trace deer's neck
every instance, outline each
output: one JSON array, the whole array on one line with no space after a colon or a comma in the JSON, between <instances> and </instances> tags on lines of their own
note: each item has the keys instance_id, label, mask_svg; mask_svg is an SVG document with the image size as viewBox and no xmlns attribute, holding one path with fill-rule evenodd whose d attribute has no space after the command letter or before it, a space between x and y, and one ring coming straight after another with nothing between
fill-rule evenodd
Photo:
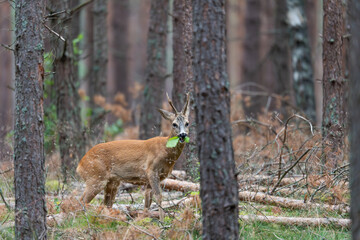
<instances>
[{"instance_id":1,"label":"deer's neck","mask_svg":"<svg viewBox=\"0 0 360 240\"><path fill-rule=\"evenodd\" d=\"M171 160L172 161L176 161L179 157L180 156L183 149L185 145L185 142L181 143L180 144L180 140L174 148L167 148L167 150L169 157ZM172 131L167 139L167 141L171 138L177 136L173 131Z\"/></svg>"}]
</instances>

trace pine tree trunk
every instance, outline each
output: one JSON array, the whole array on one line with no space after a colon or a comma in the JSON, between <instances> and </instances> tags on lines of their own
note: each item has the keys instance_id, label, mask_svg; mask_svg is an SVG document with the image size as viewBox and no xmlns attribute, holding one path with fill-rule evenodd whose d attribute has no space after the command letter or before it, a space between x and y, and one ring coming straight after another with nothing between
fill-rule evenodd
<instances>
[{"instance_id":1,"label":"pine tree trunk","mask_svg":"<svg viewBox=\"0 0 360 240\"><path fill-rule=\"evenodd\" d=\"M104 109L99 106L96 102L96 97L101 97L106 98L107 65L108 57L107 44L107 0L94 0L93 5L93 53L91 71L90 81L88 87L89 91L90 105L91 110L90 127L90 132L91 144L96 144L100 142L103 138L105 121L105 117L106 113Z\"/></svg>"},{"instance_id":2,"label":"pine tree trunk","mask_svg":"<svg viewBox=\"0 0 360 240\"><path fill-rule=\"evenodd\" d=\"M344 153L345 128L347 119L345 106L346 102L346 89L347 85L344 73L344 65L343 61L345 52L344 47L345 37L345 23L344 16L345 12L342 0L325 0L323 5L324 11L323 42L323 98L323 121L322 125L324 144L323 143L324 153L324 161L329 167L333 168L338 165L338 161L343 159Z\"/></svg>"},{"instance_id":3,"label":"pine tree trunk","mask_svg":"<svg viewBox=\"0 0 360 240\"><path fill-rule=\"evenodd\" d=\"M191 109L189 121L190 123L189 133L190 141L186 146L183 152L184 152L178 160L175 167L185 169L188 175L195 179L199 177L198 168L198 150L196 140L196 127L194 105L194 89L192 63L192 0L180 0L174 1L173 36L173 54L174 58L173 79L173 85L172 98L174 103L177 108L184 106L185 102L184 93L191 92L191 98L190 105Z\"/></svg>"},{"instance_id":4,"label":"pine tree trunk","mask_svg":"<svg viewBox=\"0 0 360 240\"><path fill-rule=\"evenodd\" d=\"M261 20L260 18L261 0L246 0L246 9L245 22L246 34L244 42L244 59L242 67L243 67L242 86L242 90L250 92L259 91L259 86L261 86L261 77L259 73L260 65L260 34ZM255 117L261 112L261 108L265 105L262 98L258 96L252 96L248 94L243 94L243 107L244 113L246 117Z\"/></svg>"},{"instance_id":5,"label":"pine tree trunk","mask_svg":"<svg viewBox=\"0 0 360 240\"><path fill-rule=\"evenodd\" d=\"M45 190L44 185L45 181L44 156L44 124L43 101L44 65L44 60L43 55L44 51L43 30L43 19L45 7L45 1L41 0L35 0L31 1L19 0L15 6L15 33L16 37L15 54L16 77L15 84L16 107L15 110L15 150L14 164L15 202L15 235L16 239L46 239L46 219Z\"/></svg>"},{"instance_id":6,"label":"pine tree trunk","mask_svg":"<svg viewBox=\"0 0 360 240\"><path fill-rule=\"evenodd\" d=\"M13 92L11 88L13 87L12 77L13 67L13 55L11 51L0 46L0 100L1 103L0 108L0 147L0 162L5 161L12 159L12 151L9 145L6 140L6 137L12 128L13 118ZM9 2L4 2L0 4L0 43L6 45L10 45L13 41L12 42L11 21L11 10Z\"/></svg>"},{"instance_id":7,"label":"pine tree trunk","mask_svg":"<svg viewBox=\"0 0 360 240\"><path fill-rule=\"evenodd\" d=\"M360 103L360 63L359 59L360 51L360 1L349 1L349 18L351 35L350 44L350 56L349 60L350 74L350 101L349 112L350 126L349 130L350 134L350 143L351 147L350 162L350 177L351 199L351 214L352 227L351 225L352 233L352 239L360 239L360 185L359 187L360 177L360 125L359 123L360 115L359 107Z\"/></svg>"},{"instance_id":8,"label":"pine tree trunk","mask_svg":"<svg viewBox=\"0 0 360 240\"><path fill-rule=\"evenodd\" d=\"M128 77L128 57L127 53L129 48L128 39L128 28L129 20L130 2L126 0L121 1L117 0L113 0L109 2L109 22L110 27L109 32L109 75L109 83L108 90L109 94L112 98L108 100L113 100L113 99L117 93L123 93L129 105L131 100L131 95L129 91L130 85L130 80Z\"/></svg>"},{"instance_id":9,"label":"pine tree trunk","mask_svg":"<svg viewBox=\"0 0 360 240\"><path fill-rule=\"evenodd\" d=\"M229 83L226 70L226 49L225 0L209 1L193 1L193 22L194 36L193 43L194 65L194 84L196 105L196 120L198 132L197 141L199 149L201 184L200 194L202 201L203 223L203 239L238 239L239 224L238 223L238 194L233 151L232 146L230 119L230 96Z\"/></svg>"},{"instance_id":10,"label":"pine tree trunk","mask_svg":"<svg viewBox=\"0 0 360 240\"><path fill-rule=\"evenodd\" d=\"M59 143L63 180L66 184L70 176L75 175L75 169L79 161L83 157L84 153L85 142L82 130L79 103L78 86L79 86L76 69L75 69L73 48L72 41L72 32L70 31L71 21L67 20L70 16L67 13L56 15L52 22L53 30L61 35L65 39L63 40L57 36L52 35L52 47L54 50L54 56L55 58L53 64L54 80L56 92L56 103L58 123L59 139ZM64 0L60 1L56 0L52 0L49 7L52 13L57 13L65 9L70 9L70 0Z\"/></svg>"},{"instance_id":11,"label":"pine tree trunk","mask_svg":"<svg viewBox=\"0 0 360 240\"><path fill-rule=\"evenodd\" d=\"M287 13L286 0L278 0L274 3L276 4L275 11L275 37L274 41L272 57L274 65L276 82L274 92L280 95L285 96L290 96L290 83L291 79L290 74L290 61L289 40L288 27L286 19L287 17ZM281 107L280 111L285 119L287 117L287 112L285 108L285 104L281 103Z\"/></svg>"},{"instance_id":12,"label":"pine tree trunk","mask_svg":"<svg viewBox=\"0 0 360 240\"><path fill-rule=\"evenodd\" d=\"M164 95L164 86L166 78L166 42L167 30L168 8L168 0L151 0L150 18L147 48L147 60L146 75L141 110L139 139L147 139L159 135L161 131L161 116L157 110L157 109L162 107L162 102Z\"/></svg>"},{"instance_id":13,"label":"pine tree trunk","mask_svg":"<svg viewBox=\"0 0 360 240\"><path fill-rule=\"evenodd\" d=\"M311 56L310 43L306 20L304 1L300 0L287 0L287 5L288 11L287 11L289 30L289 43L291 51L292 76L293 78L293 87L295 95L295 99L297 107L304 111L304 112L311 121L316 122L316 111L314 89L313 71L311 61Z\"/></svg>"}]
</instances>

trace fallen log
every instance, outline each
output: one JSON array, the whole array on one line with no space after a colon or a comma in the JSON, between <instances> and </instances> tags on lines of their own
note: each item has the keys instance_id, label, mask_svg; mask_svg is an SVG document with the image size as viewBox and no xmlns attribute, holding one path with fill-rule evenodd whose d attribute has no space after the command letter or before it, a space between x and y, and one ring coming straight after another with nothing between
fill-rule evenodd
<instances>
[{"instance_id":1,"label":"fallen log","mask_svg":"<svg viewBox=\"0 0 360 240\"><path fill-rule=\"evenodd\" d=\"M280 193L285 195L289 195L290 194L295 193L299 194L304 195L308 193L306 189L302 189L284 188L283 189L279 189L275 192L278 193ZM261 192L266 193L270 191L272 189L267 187L256 185L252 185L250 186L245 188L244 190L248 191L257 192Z\"/></svg>"},{"instance_id":2,"label":"fallen log","mask_svg":"<svg viewBox=\"0 0 360 240\"><path fill-rule=\"evenodd\" d=\"M273 216L253 215L241 215L240 214L239 219L247 221L257 221L271 223L281 224L286 225L307 226L314 226L312 227L319 226L330 225L338 227L346 228L350 228L351 226L351 221L350 219L328 218L312 218L290 217L277 217Z\"/></svg>"},{"instance_id":3,"label":"fallen log","mask_svg":"<svg viewBox=\"0 0 360 240\"><path fill-rule=\"evenodd\" d=\"M168 190L174 190L184 192L199 191L200 187L200 185L199 184L186 181L182 181L170 179L166 179L161 182L161 187Z\"/></svg>"},{"instance_id":4,"label":"fallen log","mask_svg":"<svg viewBox=\"0 0 360 240\"><path fill-rule=\"evenodd\" d=\"M346 213L350 212L350 208L348 206L340 205L334 205L314 203L304 203L303 200L300 200L288 198L274 196L259 192L255 192L243 191L239 193L239 200L243 201L247 201L260 203L264 204L273 205L289 208L294 209L298 209L319 208L324 209L330 211L335 211L341 213Z\"/></svg>"},{"instance_id":5,"label":"fallen log","mask_svg":"<svg viewBox=\"0 0 360 240\"><path fill-rule=\"evenodd\" d=\"M185 171L181 170L174 170L170 173L172 174L169 174L168 178L173 179L181 180L185 180L187 175Z\"/></svg>"},{"instance_id":6,"label":"fallen log","mask_svg":"<svg viewBox=\"0 0 360 240\"><path fill-rule=\"evenodd\" d=\"M244 185L258 183L256 184L272 185L276 184L278 180L279 179L275 176L257 175L259 176L247 175L238 175L237 179L238 179L239 186L241 187ZM284 186L294 184L303 184L307 181L301 176L293 176L295 177L291 177L283 178L280 183L279 186Z\"/></svg>"}]
</instances>

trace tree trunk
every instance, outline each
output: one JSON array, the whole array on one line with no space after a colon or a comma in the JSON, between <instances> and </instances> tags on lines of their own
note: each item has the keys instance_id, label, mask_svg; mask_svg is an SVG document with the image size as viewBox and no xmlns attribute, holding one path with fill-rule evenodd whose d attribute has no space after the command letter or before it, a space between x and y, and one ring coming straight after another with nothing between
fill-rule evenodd
<instances>
[{"instance_id":1,"label":"tree trunk","mask_svg":"<svg viewBox=\"0 0 360 240\"><path fill-rule=\"evenodd\" d=\"M304 1L300 0L287 0L287 17L289 28L289 43L291 51L291 60L292 68L293 86L297 107L304 111L304 112L311 121L316 122L316 111L314 90L313 71L311 61L311 56L310 43L306 20Z\"/></svg>"},{"instance_id":2,"label":"tree trunk","mask_svg":"<svg viewBox=\"0 0 360 240\"><path fill-rule=\"evenodd\" d=\"M344 73L344 68L343 57L345 52L344 47L345 26L343 1L339 0L325 0L323 5L324 13L323 40L323 98L323 115L322 132L324 141L323 145L324 151L324 162L331 168L338 166L338 161L343 159L345 147L344 143L345 137L345 127L347 119L345 106L346 102L346 89L347 85Z\"/></svg>"},{"instance_id":3,"label":"tree trunk","mask_svg":"<svg viewBox=\"0 0 360 240\"><path fill-rule=\"evenodd\" d=\"M290 96L290 83L291 79L290 74L290 61L289 41L288 26L286 20L287 13L286 0L277 0L275 4L275 30L274 43L272 53L272 57L275 70L274 72L276 81L274 92L280 95L285 96ZM285 108L285 104L281 103L281 107L280 112L286 120L287 117L287 112Z\"/></svg>"},{"instance_id":4,"label":"tree trunk","mask_svg":"<svg viewBox=\"0 0 360 240\"><path fill-rule=\"evenodd\" d=\"M360 239L360 184L359 186L360 178L360 126L359 122L360 116L359 106L360 104L360 63L359 59L360 49L360 2L354 0L349 2L349 18L351 34L350 47L351 51L350 52L349 64L350 70L350 104L349 109L350 127L349 131L350 133L350 143L351 147L350 162L350 177L351 199L351 205L352 235L352 239Z\"/></svg>"},{"instance_id":5,"label":"tree trunk","mask_svg":"<svg viewBox=\"0 0 360 240\"><path fill-rule=\"evenodd\" d=\"M107 0L95 0L93 3L93 56L92 61L90 81L88 87L89 91L90 105L91 110L90 127L90 132L91 144L96 144L100 142L103 138L105 121L105 117L106 113L104 109L97 104L97 97L106 97L107 66L108 57L107 46L107 20L106 22L107 14Z\"/></svg>"},{"instance_id":6,"label":"tree trunk","mask_svg":"<svg viewBox=\"0 0 360 240\"><path fill-rule=\"evenodd\" d=\"M238 220L238 197L233 150L232 145L230 119L230 98L229 83L226 70L226 49L225 0L209 1L193 1L193 22L194 33L193 37L194 71L194 85L196 105L197 141L199 151L201 182L200 196L202 200L203 218L203 239L238 239L238 233L239 229Z\"/></svg>"},{"instance_id":7,"label":"tree trunk","mask_svg":"<svg viewBox=\"0 0 360 240\"><path fill-rule=\"evenodd\" d=\"M259 0L246 0L246 8L245 23L246 33L244 43L244 58L243 65L242 90L250 92L250 94L243 94L243 105L244 113L246 117L256 117L259 112L260 114L261 109L264 105L263 99L258 96L252 96L251 97L251 92L258 91L261 86L261 78L259 73L260 65L260 33L261 21L260 17L261 1Z\"/></svg>"},{"instance_id":8,"label":"tree trunk","mask_svg":"<svg viewBox=\"0 0 360 240\"><path fill-rule=\"evenodd\" d=\"M181 168L185 168L187 174L193 178L199 178L198 167L198 151L196 141L196 127L194 105L194 88L192 66L192 11L191 0L179 0L174 1L173 26L174 31L173 36L173 54L174 58L173 79L173 85L172 98L174 103L177 108L184 106L185 102L184 93L191 92L191 98L190 105L191 109L189 121L190 123L189 136L191 140L185 147L184 152L178 160L175 167Z\"/></svg>"},{"instance_id":9,"label":"tree trunk","mask_svg":"<svg viewBox=\"0 0 360 240\"><path fill-rule=\"evenodd\" d=\"M109 2L109 23L110 27L109 32L109 57L108 70L109 68L108 76L109 80L108 91L112 101L117 93L123 93L130 107L131 95L129 91L130 85L130 80L128 77L128 60L127 54L129 46L128 41L128 28L129 18L130 2L126 0L125 1L113 0Z\"/></svg>"},{"instance_id":10,"label":"tree trunk","mask_svg":"<svg viewBox=\"0 0 360 240\"><path fill-rule=\"evenodd\" d=\"M7 142L6 137L12 128L13 116L13 92L11 88L13 87L12 76L13 55L11 51L4 48L5 47L0 46L0 103L1 101L0 110L0 146L2 146L0 149L0 162L10 160L12 159L12 152L11 148ZM6 1L0 4L0 43L5 45L9 45L12 43L11 20L11 12L10 3Z\"/></svg>"},{"instance_id":11,"label":"tree trunk","mask_svg":"<svg viewBox=\"0 0 360 240\"><path fill-rule=\"evenodd\" d=\"M65 39L63 40L57 36L52 35L52 46L54 50L54 56L55 58L53 63L54 79L54 83L56 91L56 103L58 123L60 153L63 179L64 183L67 183L69 177L75 174L75 169L79 161L83 156L85 152L85 142L82 130L79 103L78 87L79 85L77 76L77 72L74 67L74 57L72 41L72 34L70 30L71 23L68 19L71 17L67 13L56 15L53 21L53 30L61 35ZM70 1L68 0L56 1L58 0L52 0L49 7L52 13L57 13L65 9L70 9Z\"/></svg>"},{"instance_id":12,"label":"tree trunk","mask_svg":"<svg viewBox=\"0 0 360 240\"><path fill-rule=\"evenodd\" d=\"M14 165L15 203L15 233L16 239L46 239L46 219L45 190L44 185L45 181L44 156L44 124L43 101L44 60L43 56L44 50L44 44L42 32L43 28L43 20L45 5L45 1L41 0L28 1L22 0L16 1L15 12L15 33L16 37L15 54L16 77L15 88L16 103L15 114L15 149Z\"/></svg>"},{"instance_id":13,"label":"tree trunk","mask_svg":"<svg viewBox=\"0 0 360 240\"><path fill-rule=\"evenodd\" d=\"M161 116L158 112L157 109L162 107L162 103L166 77L166 41L167 31L168 5L168 0L152 0L151 3L149 29L148 36L146 77L144 87L143 97L141 109L139 139L147 139L159 135L161 130Z\"/></svg>"}]
</instances>

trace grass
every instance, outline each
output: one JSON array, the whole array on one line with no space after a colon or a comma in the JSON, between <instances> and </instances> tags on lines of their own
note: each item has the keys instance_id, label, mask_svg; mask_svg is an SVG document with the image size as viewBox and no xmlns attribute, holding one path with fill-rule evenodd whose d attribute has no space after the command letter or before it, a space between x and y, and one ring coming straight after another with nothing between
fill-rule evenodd
<instances>
[{"instance_id":1,"label":"grass","mask_svg":"<svg viewBox=\"0 0 360 240\"><path fill-rule=\"evenodd\" d=\"M337 239L342 240L347 239L351 239L350 231L347 229L339 229L330 227L307 227L289 226L285 226L277 224L256 222L248 222L240 221L240 239L255 240L286 239L286 240L297 239L305 240L309 239L329 239L333 240Z\"/></svg>"}]
</instances>

